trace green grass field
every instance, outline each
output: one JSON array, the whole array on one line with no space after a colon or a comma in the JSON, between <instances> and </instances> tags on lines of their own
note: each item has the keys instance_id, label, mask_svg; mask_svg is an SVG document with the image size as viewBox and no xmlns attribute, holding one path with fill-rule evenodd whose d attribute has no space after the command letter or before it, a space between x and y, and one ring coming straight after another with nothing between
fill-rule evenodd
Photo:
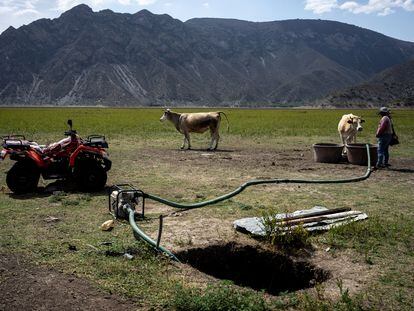
<instances>
[{"instance_id":1,"label":"green grass field","mask_svg":"<svg viewBox=\"0 0 414 311\"><path fill-rule=\"evenodd\" d=\"M396 163L396 170L375 172L369 180L359 184L311 186L266 186L254 188L227 202L189 212L173 220L167 220L162 243L173 249L219 240L247 239L232 231L230 222L241 217L261 216L266 210L292 211L299 208L323 205L330 207L353 207L367 212L370 218L366 221L310 238L317 251L330 248L329 260L347 263L346 269L357 276L343 275L332 283L344 284L341 290L338 285L335 294L324 284L308 290L272 296L235 286L228 282L214 281L194 273L188 274L186 269L159 256L134 239L128 224L121 221L110 233L100 231L99 225L109 218L105 193L92 194L72 193L18 196L11 195L5 182L5 174L13 163L9 160L0 163L0 244L2 253L18 253L34 263L88 279L95 286L131 299L145 309L216 310L219 303L227 311L232 305L237 310L293 309L298 310L412 310L414 306L414 239L414 207L412 190L414 185L414 110L394 110L393 119L401 144L392 150L390 163ZM222 121L220 151L206 158L201 151L177 151L183 139L171 124L158 122L163 111L159 109L62 108L0 108L0 134L25 134L27 138L43 143L49 143L61 139L66 128L66 120L71 118L79 135L104 134L108 138L113 168L109 173L108 185L128 181L150 192L178 201L191 201L211 198L233 189L246 180L257 177L334 177L362 175L365 167L358 167L312 163L311 144L319 142L339 142L337 124L342 114L350 112L363 116L366 121L358 141L374 143L378 117L375 110L256 110L224 109L230 121L230 133L226 132L226 120ZM148 219L141 225L154 236L157 229L156 217L163 211L161 206L149 203ZM208 135L192 135L193 148L206 148L209 141ZM105 256L106 250L110 253L134 253L134 260L127 260L121 256ZM218 225L214 235L199 227L209 227L210 222ZM366 280L348 292L346 288L361 279ZM53 223L44 222L48 216L58 217L60 221ZM68 245L76 245L77 251L68 251ZM352 265L361 270L353 272Z\"/></svg>"},{"instance_id":2,"label":"green grass field","mask_svg":"<svg viewBox=\"0 0 414 311\"><path fill-rule=\"evenodd\" d=\"M167 125L160 125L159 119L163 113L162 109L136 109L86 108L0 108L0 134L23 133L32 140L57 139L66 128L66 119L74 119L74 127L81 133L105 133L109 139L123 137L132 137L143 140L148 139L162 140L176 137L176 133ZM250 110L234 109L222 109L230 116L230 135L251 139L282 139L289 145L289 140L298 141L305 139L312 142L322 139L333 142L339 142L338 135L336 130L338 121L347 110L298 110L294 109L284 110L254 109ZM408 155L413 153L414 129L413 125L414 115L414 110L394 110L393 115L396 130L404 143L404 148L398 151ZM359 136L361 141L375 143L375 131L378 121L378 117L375 110L356 110L351 112L361 116L366 120L363 131ZM191 112L195 109L177 109L177 112ZM222 133L224 133L227 125L223 117Z\"/></svg>"},{"instance_id":3,"label":"green grass field","mask_svg":"<svg viewBox=\"0 0 414 311\"><path fill-rule=\"evenodd\" d=\"M172 132L169 127L159 126L159 119L163 113L163 109L139 109L127 108L123 109L103 108L0 108L1 121L0 128L1 132L22 131L29 133L59 133L65 128L67 119L73 119L79 132L83 133L94 132L104 132L110 135L131 135L145 137L155 137ZM322 110L278 109L219 109L229 114L232 135L240 135L248 137L255 136L308 136L337 137L335 129L340 118L343 114L351 112L351 110L334 110L326 109ZM403 136L408 138L413 136L413 126L414 110L396 110L392 112L396 127ZM362 116L366 121L366 131L361 133L363 138L370 137L378 122L377 110L364 110L352 109L352 113ZM177 112L208 111L213 109L176 109ZM223 129L226 125L223 120Z\"/></svg>"}]
</instances>

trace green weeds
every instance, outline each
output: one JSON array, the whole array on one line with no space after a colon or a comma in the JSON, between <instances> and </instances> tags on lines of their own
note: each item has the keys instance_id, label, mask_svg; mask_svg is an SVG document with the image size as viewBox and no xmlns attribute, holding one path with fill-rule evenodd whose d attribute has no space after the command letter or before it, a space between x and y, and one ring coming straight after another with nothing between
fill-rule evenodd
<instances>
[{"instance_id":1,"label":"green weeds","mask_svg":"<svg viewBox=\"0 0 414 311\"><path fill-rule=\"evenodd\" d=\"M266 239L270 244L282 249L288 249L290 248L297 249L310 246L309 237L309 233L304 229L302 225L290 226L288 223L274 217L278 212L273 210L263 213L262 217L265 234Z\"/></svg>"},{"instance_id":2,"label":"green weeds","mask_svg":"<svg viewBox=\"0 0 414 311\"><path fill-rule=\"evenodd\" d=\"M409 250L410 246L408 242L414 233L413 223L412 219L404 215L400 215L398 220L381 217L373 215L369 220L361 222L356 222L343 226L334 228L327 233L323 238L324 241L334 247L339 248L353 247L363 254L364 254L368 264L373 259L368 255L371 253L377 253L379 248L400 243L405 244Z\"/></svg>"},{"instance_id":3,"label":"green weeds","mask_svg":"<svg viewBox=\"0 0 414 311\"><path fill-rule=\"evenodd\" d=\"M229 284L224 283L220 283L216 285L209 285L206 289L202 290L198 288L190 287L187 288L180 284L176 285L171 307L179 311L197 311L201 310L206 311L260 311L271 310L270 305L264 300L263 296L252 292L252 291L236 289Z\"/></svg>"},{"instance_id":4,"label":"green weeds","mask_svg":"<svg viewBox=\"0 0 414 311\"><path fill-rule=\"evenodd\" d=\"M49 197L48 202L53 204L54 203L60 203L65 206L74 206L79 205L82 203L87 203L91 201L91 196L88 194L79 195L75 197L69 197L68 194L62 191L56 191Z\"/></svg>"},{"instance_id":5,"label":"green weeds","mask_svg":"<svg viewBox=\"0 0 414 311\"><path fill-rule=\"evenodd\" d=\"M300 309L304 311L313 311L317 310L326 311L334 310L341 311L357 311L370 310L370 308L365 307L363 302L363 298L360 294L354 297L351 297L348 289L344 289L343 286L342 280L337 280L337 284L340 292L340 299L337 301L332 301L324 297L322 287L318 286L315 287L316 291L315 297L307 293L303 295L299 305Z\"/></svg>"}]
</instances>

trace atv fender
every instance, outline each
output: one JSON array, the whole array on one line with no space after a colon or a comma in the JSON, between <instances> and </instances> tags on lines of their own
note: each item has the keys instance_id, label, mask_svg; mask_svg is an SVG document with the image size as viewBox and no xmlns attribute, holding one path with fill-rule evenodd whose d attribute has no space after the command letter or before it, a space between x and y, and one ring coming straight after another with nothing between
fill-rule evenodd
<instances>
[{"instance_id":1,"label":"atv fender","mask_svg":"<svg viewBox=\"0 0 414 311\"><path fill-rule=\"evenodd\" d=\"M41 168L41 169L46 167L46 163L42 158L37 152L33 150L29 150L28 152L27 150L27 156L31 159L32 159L34 163L35 163L37 167Z\"/></svg>"},{"instance_id":2,"label":"atv fender","mask_svg":"<svg viewBox=\"0 0 414 311\"><path fill-rule=\"evenodd\" d=\"M6 153L5 157L8 153L9 155L11 160L20 161L25 161L29 159L30 160L40 169L42 169L46 167L46 163L44 162L42 158L36 151L32 150L20 151L10 150Z\"/></svg>"},{"instance_id":3,"label":"atv fender","mask_svg":"<svg viewBox=\"0 0 414 311\"><path fill-rule=\"evenodd\" d=\"M98 158L99 158L103 159L105 167L106 172L110 169L111 165L111 161L109 160L105 151L92 147L81 145L74 151L70 157L69 162L69 166L74 169L77 158L85 154L91 154Z\"/></svg>"}]
</instances>

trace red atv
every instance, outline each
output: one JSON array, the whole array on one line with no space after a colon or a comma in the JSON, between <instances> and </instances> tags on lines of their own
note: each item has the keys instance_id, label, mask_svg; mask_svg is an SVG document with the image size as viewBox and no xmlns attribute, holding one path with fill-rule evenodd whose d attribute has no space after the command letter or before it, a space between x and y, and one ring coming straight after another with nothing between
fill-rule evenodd
<instances>
[{"instance_id":1,"label":"red atv","mask_svg":"<svg viewBox=\"0 0 414 311\"><path fill-rule=\"evenodd\" d=\"M10 135L3 138L3 149L0 154L0 160L4 160L8 154L11 160L17 161L8 172L6 181L8 186L14 193L19 194L27 193L35 191L41 174L45 180L52 179L69 179L74 180L80 191L99 191L105 186L107 179L107 172L111 167L111 162L105 149L108 145L104 136L98 135L91 135L84 141L72 127L72 120L67 120L70 130L64 133L68 137L46 146L42 146L34 142L26 140L23 135Z\"/></svg>"}]
</instances>

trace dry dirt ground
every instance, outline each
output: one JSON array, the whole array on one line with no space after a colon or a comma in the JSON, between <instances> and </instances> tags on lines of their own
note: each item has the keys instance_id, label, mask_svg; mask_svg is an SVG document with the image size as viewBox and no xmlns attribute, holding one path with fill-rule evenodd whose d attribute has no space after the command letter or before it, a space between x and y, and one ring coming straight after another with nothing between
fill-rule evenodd
<instances>
[{"instance_id":1,"label":"dry dirt ground","mask_svg":"<svg viewBox=\"0 0 414 311\"><path fill-rule=\"evenodd\" d=\"M115 295L102 292L96 289L87 281L49 269L35 266L27 262L20 256L0 254L0 310L76 310L136 310L137 306L132 302L128 302Z\"/></svg>"},{"instance_id":2,"label":"dry dirt ground","mask_svg":"<svg viewBox=\"0 0 414 311\"><path fill-rule=\"evenodd\" d=\"M128 152L123 152L122 163L114 167L114 173L109 182L114 183L128 180L135 184L139 184L147 191L178 201L190 201L207 199L232 190L245 181L254 178L268 178L272 177L289 178L338 178L364 175L365 168L346 164L330 164L314 163L309 148L278 151L267 147L245 148L235 147L211 153L201 150L182 151L174 149L143 148ZM121 298L98 291L87 281L28 263L24 259L14 255L1 254L0 259L0 310L131 310L138 307L132 302L124 301ZM260 243L240 233L233 231L232 222L242 215L237 211L228 215L217 213L217 209L198 209L190 211L183 211L166 219L163 232L162 245L176 252L196 247L200 247L233 241L243 245L256 245ZM312 263L329 271L331 277L324 285L327 295L337 296L337 279L342 279L345 287L356 293L367 285L376 273L375 269L361 262L351 260L356 255L350 250L337 252L334 256L325 250L316 248L312 253L304 257ZM373 172L370 183L386 180L413 183L414 160L406 158L392 159L392 169ZM189 282L202 285L215 279L189 266L180 264L180 275ZM148 201L147 206L147 214L169 213L175 210ZM167 181L156 187L151 185L151 175L154 169L175 181ZM285 193L293 193L302 186L285 184L276 186L278 195ZM152 222L143 225L151 236L157 236L157 223L155 215ZM328 191L318 193L319 189L309 188L309 193L323 196L328 200L333 199ZM262 186L259 193L269 197L275 191L273 187ZM140 176L130 175L132 165L142 168ZM248 196L256 196L254 189L241 199L254 204L254 200L247 200ZM212 193L202 193L209 188L215 189ZM308 209L313 206L301 206Z\"/></svg>"}]
</instances>

